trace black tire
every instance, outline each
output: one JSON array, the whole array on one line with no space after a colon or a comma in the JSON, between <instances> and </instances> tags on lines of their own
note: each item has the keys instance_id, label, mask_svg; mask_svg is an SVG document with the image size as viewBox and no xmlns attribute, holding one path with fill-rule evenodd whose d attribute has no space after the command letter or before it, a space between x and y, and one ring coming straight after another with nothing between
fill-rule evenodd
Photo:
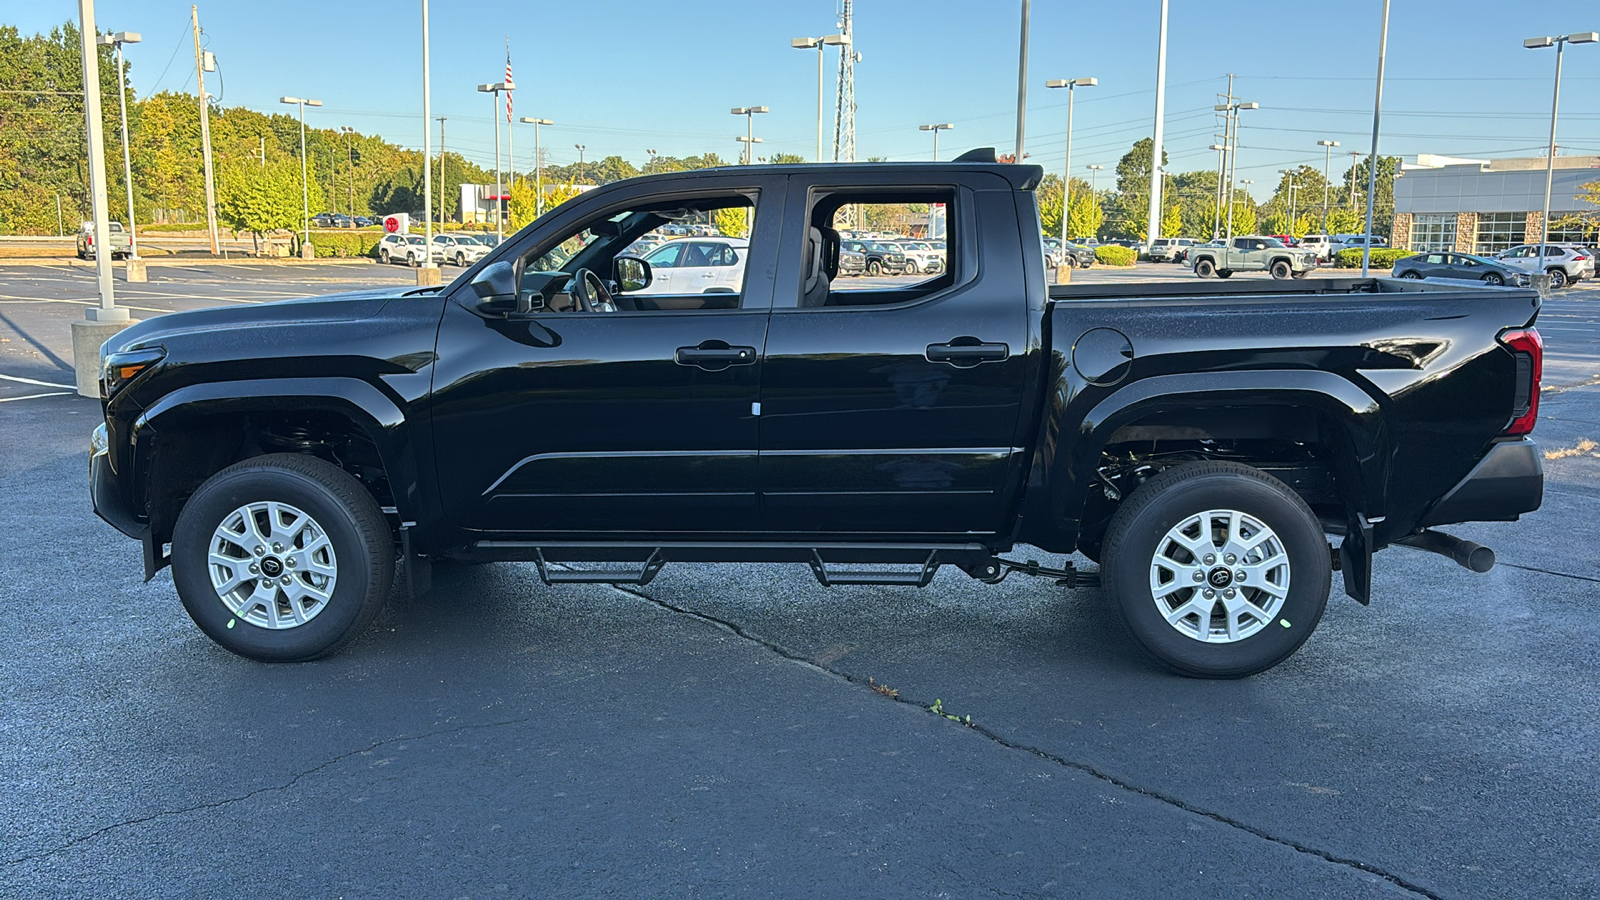
<instances>
[{"instance_id":1,"label":"black tire","mask_svg":"<svg viewBox=\"0 0 1600 900\"><path fill-rule=\"evenodd\" d=\"M182 509L173 534L172 575L183 605L194 622L214 641L234 654L264 662L299 662L333 654L366 629L388 597L395 571L395 551L389 527L375 500L363 486L340 468L314 457L296 454L273 454L248 459L224 469L203 483ZM265 500L290 504L309 515L329 538L338 570L328 601L303 624L274 630L240 617L226 606L212 583L208 558L215 530L240 507Z\"/></svg>"},{"instance_id":2,"label":"black tire","mask_svg":"<svg viewBox=\"0 0 1600 900\"><path fill-rule=\"evenodd\" d=\"M1240 678L1266 671L1292 655L1312 633L1322 616L1331 585L1331 568L1328 544L1320 522L1303 500L1282 482L1252 467L1229 462L1197 462L1175 466L1137 488L1113 515L1104 542L1102 582L1136 642L1163 665L1185 676L1211 678ZM1212 510L1234 510L1257 520L1275 533L1288 565L1288 587L1282 605L1268 621L1251 620L1252 633L1228 643L1209 643L1182 632L1163 615L1150 585L1156 556L1170 531L1191 517ZM1199 587L1179 589L1172 602L1197 598L1201 589L1211 584L1208 577ZM1217 559L1211 572L1231 566ZM1206 566L1202 558L1194 563L1198 571ZM1214 622L1208 617L1203 626L1209 631ZM1254 598L1266 598L1265 593L1255 589ZM1241 598L1252 588L1239 588Z\"/></svg>"},{"instance_id":3,"label":"black tire","mask_svg":"<svg viewBox=\"0 0 1600 900\"><path fill-rule=\"evenodd\" d=\"M1569 280L1565 271L1559 267L1549 267L1546 272L1550 279L1550 288L1555 289L1565 287Z\"/></svg>"},{"instance_id":4,"label":"black tire","mask_svg":"<svg viewBox=\"0 0 1600 900\"><path fill-rule=\"evenodd\" d=\"M902 274L917 274L918 270L915 263L908 259L903 268Z\"/></svg>"},{"instance_id":5,"label":"black tire","mask_svg":"<svg viewBox=\"0 0 1600 900\"><path fill-rule=\"evenodd\" d=\"M1208 258L1201 258L1195 262L1193 269L1195 274L1201 278L1208 278L1218 273L1213 262Z\"/></svg>"},{"instance_id":6,"label":"black tire","mask_svg":"<svg viewBox=\"0 0 1600 900\"><path fill-rule=\"evenodd\" d=\"M1230 277L1234 274L1232 270L1220 269L1216 271L1216 276L1221 279L1226 279Z\"/></svg>"},{"instance_id":7,"label":"black tire","mask_svg":"<svg viewBox=\"0 0 1600 900\"><path fill-rule=\"evenodd\" d=\"M458 253L455 258L455 264L459 267L465 267L466 265L464 254Z\"/></svg>"},{"instance_id":8,"label":"black tire","mask_svg":"<svg viewBox=\"0 0 1600 900\"><path fill-rule=\"evenodd\" d=\"M1303 269L1293 273L1293 279L1305 279L1310 273L1310 269Z\"/></svg>"},{"instance_id":9,"label":"black tire","mask_svg":"<svg viewBox=\"0 0 1600 900\"><path fill-rule=\"evenodd\" d=\"M381 263L386 265L390 263L391 258L387 249L385 249L380 251L379 255L379 259Z\"/></svg>"},{"instance_id":10,"label":"black tire","mask_svg":"<svg viewBox=\"0 0 1600 900\"><path fill-rule=\"evenodd\" d=\"M1422 279L1422 275L1415 270L1408 270L1399 275L1400 278L1412 280L1418 280Z\"/></svg>"},{"instance_id":11,"label":"black tire","mask_svg":"<svg viewBox=\"0 0 1600 900\"><path fill-rule=\"evenodd\" d=\"M83 260L88 260L88 255L85 251L79 250L76 254L78 259Z\"/></svg>"},{"instance_id":12,"label":"black tire","mask_svg":"<svg viewBox=\"0 0 1600 900\"><path fill-rule=\"evenodd\" d=\"M1276 260L1269 266L1269 272L1273 278L1281 280L1290 278L1293 274L1293 270L1291 266L1287 261L1281 260Z\"/></svg>"},{"instance_id":13,"label":"black tire","mask_svg":"<svg viewBox=\"0 0 1600 900\"><path fill-rule=\"evenodd\" d=\"M876 260L869 260L866 269L868 276L878 277L882 272L882 265Z\"/></svg>"},{"instance_id":14,"label":"black tire","mask_svg":"<svg viewBox=\"0 0 1600 900\"><path fill-rule=\"evenodd\" d=\"M1492 272L1485 275L1481 280L1485 284L1493 286L1503 286L1505 282L1503 276Z\"/></svg>"},{"instance_id":15,"label":"black tire","mask_svg":"<svg viewBox=\"0 0 1600 900\"><path fill-rule=\"evenodd\" d=\"M407 265L415 268L421 266L415 254L408 254L406 260Z\"/></svg>"}]
</instances>

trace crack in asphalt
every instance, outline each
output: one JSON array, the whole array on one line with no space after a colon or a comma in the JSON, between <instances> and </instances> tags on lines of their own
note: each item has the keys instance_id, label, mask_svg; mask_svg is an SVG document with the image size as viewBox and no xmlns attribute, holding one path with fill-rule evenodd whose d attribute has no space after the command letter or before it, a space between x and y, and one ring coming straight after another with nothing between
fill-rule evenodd
<instances>
[{"instance_id":1,"label":"crack in asphalt","mask_svg":"<svg viewBox=\"0 0 1600 900\"><path fill-rule=\"evenodd\" d=\"M281 784L265 786L237 796L175 809L163 810L106 825L54 847L6 860L0 860L0 868L8 868L61 853L113 831L169 817L224 807L248 800L264 793L287 790L303 779L351 758L369 753L381 747L400 742L422 740L477 729L485 729L536 721L536 716L484 723L474 723L412 735L398 736L377 741L366 747L344 753L297 773Z\"/></svg>"},{"instance_id":2,"label":"crack in asphalt","mask_svg":"<svg viewBox=\"0 0 1600 900\"><path fill-rule=\"evenodd\" d=\"M1327 862L1365 872L1429 900L1442 900L1441 896L1401 876L1359 860L1348 858L1277 835L1226 815L1199 808L1177 797L1154 789L1142 787L1087 763L1071 760L1047 750L1018 742L978 723L962 722L962 726L1003 747L1032 755L1060 766L1084 773L1119 788L1157 801ZM697 620L767 649L777 655L820 673L871 690L871 684L851 674L822 665L775 642L748 631L737 623L668 602L635 589L619 585L609 585L613 590L639 599L665 610ZM874 690L874 694L895 702L913 706L933 715L926 705L902 696L890 696Z\"/></svg>"},{"instance_id":3,"label":"crack in asphalt","mask_svg":"<svg viewBox=\"0 0 1600 900\"><path fill-rule=\"evenodd\" d=\"M1600 583L1600 578L1562 572L1518 564L1501 562L1500 565L1521 570L1578 580L1595 583Z\"/></svg>"}]
</instances>

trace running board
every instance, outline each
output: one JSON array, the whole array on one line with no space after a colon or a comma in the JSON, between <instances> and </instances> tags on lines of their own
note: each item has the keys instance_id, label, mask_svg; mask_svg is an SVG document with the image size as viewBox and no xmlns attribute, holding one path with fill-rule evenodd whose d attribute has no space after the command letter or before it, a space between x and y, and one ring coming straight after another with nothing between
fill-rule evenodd
<instances>
[{"instance_id":1,"label":"running board","mask_svg":"<svg viewBox=\"0 0 1600 900\"><path fill-rule=\"evenodd\" d=\"M907 572L828 570L826 564L818 551L813 550L810 568L821 586L871 585L893 585L925 587L930 583L941 565L938 550L930 550L919 571Z\"/></svg>"},{"instance_id":2,"label":"running board","mask_svg":"<svg viewBox=\"0 0 1600 900\"><path fill-rule=\"evenodd\" d=\"M546 585L563 584L601 584L645 586L653 580L665 564L659 549L655 550L638 570L591 570L551 569L540 548L534 548L534 561L541 579Z\"/></svg>"}]
</instances>

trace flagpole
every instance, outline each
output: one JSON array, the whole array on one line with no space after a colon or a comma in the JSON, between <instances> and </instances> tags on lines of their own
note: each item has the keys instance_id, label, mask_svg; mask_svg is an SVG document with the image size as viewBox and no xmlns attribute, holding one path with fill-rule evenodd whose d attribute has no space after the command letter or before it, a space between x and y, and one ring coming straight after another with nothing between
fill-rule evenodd
<instances>
[{"instance_id":1,"label":"flagpole","mask_svg":"<svg viewBox=\"0 0 1600 900\"><path fill-rule=\"evenodd\" d=\"M512 108L513 104L512 99L514 84L509 46L509 34L506 38L506 51L507 57L506 80L508 87L506 94L505 115L507 123L507 132L509 171L510 184L507 189L508 193L515 188L515 177L514 129Z\"/></svg>"}]
</instances>

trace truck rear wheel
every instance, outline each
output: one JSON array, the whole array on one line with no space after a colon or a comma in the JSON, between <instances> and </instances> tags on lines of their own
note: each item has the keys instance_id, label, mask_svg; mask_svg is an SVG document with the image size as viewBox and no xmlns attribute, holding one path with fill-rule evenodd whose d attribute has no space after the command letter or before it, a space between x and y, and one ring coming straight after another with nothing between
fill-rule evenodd
<instances>
[{"instance_id":1,"label":"truck rear wheel","mask_svg":"<svg viewBox=\"0 0 1600 900\"><path fill-rule=\"evenodd\" d=\"M1232 270L1220 269L1216 273L1217 277L1221 279L1226 279L1230 277L1234 274Z\"/></svg>"},{"instance_id":2,"label":"truck rear wheel","mask_svg":"<svg viewBox=\"0 0 1600 900\"><path fill-rule=\"evenodd\" d=\"M1289 263L1283 260L1277 260L1272 263L1269 269L1271 276L1276 279L1287 279L1293 276L1293 270Z\"/></svg>"},{"instance_id":3,"label":"truck rear wheel","mask_svg":"<svg viewBox=\"0 0 1600 900\"><path fill-rule=\"evenodd\" d=\"M1194 271L1197 276L1203 278L1211 277L1213 275L1218 273L1212 261L1208 258L1201 258L1194 263Z\"/></svg>"},{"instance_id":4,"label":"truck rear wheel","mask_svg":"<svg viewBox=\"0 0 1600 900\"><path fill-rule=\"evenodd\" d=\"M1166 667L1190 677L1238 678L1265 672L1294 653L1315 629L1323 613L1331 583L1328 545L1319 521L1302 499L1279 480L1249 466L1224 462L1196 462L1173 467L1136 489L1113 515L1104 543L1103 582L1136 642Z\"/></svg>"},{"instance_id":5,"label":"truck rear wheel","mask_svg":"<svg viewBox=\"0 0 1600 900\"><path fill-rule=\"evenodd\" d=\"M274 454L249 459L222 470L200 486L181 511L173 535L173 578L183 605L195 623L218 644L235 654L266 663L313 660L335 652L366 629L387 598L393 578L395 554L389 528L372 495L348 473L320 459L296 454Z\"/></svg>"}]
</instances>

